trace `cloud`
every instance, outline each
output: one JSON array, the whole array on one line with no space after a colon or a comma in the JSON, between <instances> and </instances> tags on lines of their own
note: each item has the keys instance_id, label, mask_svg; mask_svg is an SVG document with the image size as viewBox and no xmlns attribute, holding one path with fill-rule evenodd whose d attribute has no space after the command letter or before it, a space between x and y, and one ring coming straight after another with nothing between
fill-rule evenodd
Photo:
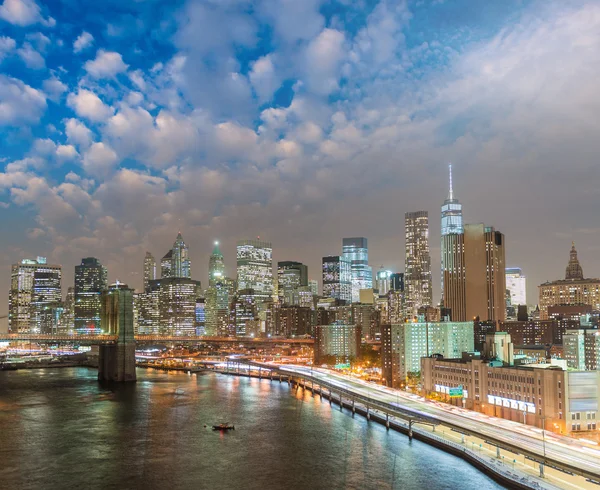
<instances>
[{"instance_id":1,"label":"cloud","mask_svg":"<svg viewBox=\"0 0 600 490\"><path fill-rule=\"evenodd\" d=\"M45 96L41 91L37 90L17 79L0 75L0 126L17 126L23 124L36 124L45 111L47 105Z\"/></svg>"},{"instance_id":2,"label":"cloud","mask_svg":"<svg viewBox=\"0 0 600 490\"><path fill-rule=\"evenodd\" d=\"M0 62L10 54L16 47L16 42L12 38L5 36L0 36Z\"/></svg>"},{"instance_id":3,"label":"cloud","mask_svg":"<svg viewBox=\"0 0 600 490\"><path fill-rule=\"evenodd\" d=\"M276 90L280 87L281 83L280 77L277 74L271 55L267 55L260 58L253 63L249 76L249 78L254 90L258 96L260 101L263 102L270 100Z\"/></svg>"},{"instance_id":4,"label":"cloud","mask_svg":"<svg viewBox=\"0 0 600 490\"><path fill-rule=\"evenodd\" d=\"M79 89L77 93L70 93L67 98L67 103L76 113L80 117L82 117L94 122L100 122L105 120L111 116L114 112L112 108L102 102L102 100L94 93L85 89Z\"/></svg>"},{"instance_id":5,"label":"cloud","mask_svg":"<svg viewBox=\"0 0 600 490\"><path fill-rule=\"evenodd\" d=\"M109 174L109 173L118 161L117 155L111 147L101 142L97 142L92 144L83 157L83 168L90 175L98 177L103 177Z\"/></svg>"},{"instance_id":6,"label":"cloud","mask_svg":"<svg viewBox=\"0 0 600 490\"><path fill-rule=\"evenodd\" d=\"M90 129L86 127L84 123L76 119L72 118L65 121L65 134L66 132L68 142L84 149L90 146L92 141L92 133Z\"/></svg>"},{"instance_id":7,"label":"cloud","mask_svg":"<svg viewBox=\"0 0 600 490\"><path fill-rule=\"evenodd\" d=\"M4 0L4 3L0 7L0 19L3 19L8 22L20 26L26 26L38 23L41 23L50 27L55 25L55 20L51 17L44 21L40 11L40 8L34 0Z\"/></svg>"},{"instance_id":8,"label":"cloud","mask_svg":"<svg viewBox=\"0 0 600 490\"><path fill-rule=\"evenodd\" d=\"M115 52L111 52L100 49L98 51L95 59L86 62L84 66L85 70L94 78L115 78L117 74L127 71L128 65L123 62L121 54Z\"/></svg>"},{"instance_id":9,"label":"cloud","mask_svg":"<svg viewBox=\"0 0 600 490\"><path fill-rule=\"evenodd\" d=\"M63 93L67 91L67 86L54 76L43 82L43 87L44 91L52 101L58 101Z\"/></svg>"},{"instance_id":10,"label":"cloud","mask_svg":"<svg viewBox=\"0 0 600 490\"><path fill-rule=\"evenodd\" d=\"M34 49L30 43L25 42L21 48L16 51L28 68L39 70L45 68L45 61L39 52Z\"/></svg>"},{"instance_id":11,"label":"cloud","mask_svg":"<svg viewBox=\"0 0 600 490\"><path fill-rule=\"evenodd\" d=\"M310 42L307 48L305 56L305 80L309 90L319 95L327 95L338 89L338 81L341 76L339 69L345 55L344 48L344 34L338 30L326 28L317 37Z\"/></svg>"},{"instance_id":12,"label":"cloud","mask_svg":"<svg viewBox=\"0 0 600 490\"><path fill-rule=\"evenodd\" d=\"M81 52L88 48L93 44L94 38L89 32L83 31L76 39L73 43L73 49L75 53Z\"/></svg>"}]
</instances>

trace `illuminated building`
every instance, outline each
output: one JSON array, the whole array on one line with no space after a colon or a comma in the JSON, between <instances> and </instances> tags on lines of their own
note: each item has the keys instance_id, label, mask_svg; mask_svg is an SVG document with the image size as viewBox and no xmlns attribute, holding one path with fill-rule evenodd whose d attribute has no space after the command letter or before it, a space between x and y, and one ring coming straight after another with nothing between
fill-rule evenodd
<instances>
[{"instance_id":1,"label":"illuminated building","mask_svg":"<svg viewBox=\"0 0 600 490\"><path fill-rule=\"evenodd\" d=\"M316 280L309 280L309 288L310 288L313 295L314 296L318 296L319 294L318 281Z\"/></svg>"},{"instance_id":2,"label":"illuminated building","mask_svg":"<svg viewBox=\"0 0 600 490\"><path fill-rule=\"evenodd\" d=\"M196 331L196 303L197 299L200 295L200 281L195 281L187 278L179 277L156 280L159 284L158 302L159 308L159 333L169 335L195 335Z\"/></svg>"},{"instance_id":3,"label":"illuminated building","mask_svg":"<svg viewBox=\"0 0 600 490\"><path fill-rule=\"evenodd\" d=\"M244 337L249 336L250 332L247 331L247 323L258 319L258 311L256 301L257 297L253 289L244 289L242 290L238 290L234 300L235 328L235 335L239 337Z\"/></svg>"},{"instance_id":4,"label":"illuminated building","mask_svg":"<svg viewBox=\"0 0 600 490\"><path fill-rule=\"evenodd\" d=\"M443 303L444 285L444 279L445 261L449 254L449 251L445 249L450 243L443 238L448 235L458 235L464 233L462 210L462 204L454 197L452 181L452 165L449 165L449 191L448 196L441 208L441 283L442 301Z\"/></svg>"},{"instance_id":5,"label":"illuminated building","mask_svg":"<svg viewBox=\"0 0 600 490\"><path fill-rule=\"evenodd\" d=\"M209 258L209 286L212 286L223 278L225 277L225 270L224 257L220 250L218 240L214 244L214 248Z\"/></svg>"},{"instance_id":6,"label":"illuminated building","mask_svg":"<svg viewBox=\"0 0 600 490\"><path fill-rule=\"evenodd\" d=\"M73 334L74 330L74 312L75 296L74 287L68 287L66 297L64 302L63 313L60 318L59 332L67 334Z\"/></svg>"},{"instance_id":7,"label":"illuminated building","mask_svg":"<svg viewBox=\"0 0 600 490\"><path fill-rule=\"evenodd\" d=\"M233 280L229 278L224 277L215 282L206 290L205 297L205 333L209 336L227 336L231 333L236 333L230 331L230 303L234 296L235 292L235 284Z\"/></svg>"},{"instance_id":8,"label":"illuminated building","mask_svg":"<svg viewBox=\"0 0 600 490\"><path fill-rule=\"evenodd\" d=\"M319 364L327 362L334 363L346 363L360 356L361 336L360 326L345 324L337 321L328 325L317 325L315 328L315 337L314 352L315 364Z\"/></svg>"},{"instance_id":9,"label":"illuminated building","mask_svg":"<svg viewBox=\"0 0 600 490\"><path fill-rule=\"evenodd\" d=\"M98 332L103 330L100 315L101 304L100 300L102 292L107 289L107 269L102 265L98 259L91 257L82 259L81 264L75 267L75 287L74 292L75 296L74 313L75 316L74 323L75 330L80 333L91 332Z\"/></svg>"},{"instance_id":10,"label":"illuminated building","mask_svg":"<svg viewBox=\"0 0 600 490\"><path fill-rule=\"evenodd\" d=\"M380 330L380 313L373 304L353 303L351 307L352 317L352 323L359 326L361 329L362 334L370 340L375 340L380 338L381 331Z\"/></svg>"},{"instance_id":11,"label":"illuminated building","mask_svg":"<svg viewBox=\"0 0 600 490\"><path fill-rule=\"evenodd\" d=\"M376 288L380 296L385 296L390 289L391 281L392 271L386 270L383 269L382 265L381 268L377 271L376 276Z\"/></svg>"},{"instance_id":12,"label":"illuminated building","mask_svg":"<svg viewBox=\"0 0 600 490\"><path fill-rule=\"evenodd\" d=\"M154 256L150 252L146 252L144 260L144 290L145 292L149 290L149 282L156 279L156 262Z\"/></svg>"},{"instance_id":13,"label":"illuminated building","mask_svg":"<svg viewBox=\"0 0 600 490\"><path fill-rule=\"evenodd\" d=\"M282 262L278 262L278 293L279 301L284 304L295 305L299 303L299 292L300 288L308 287L308 275L307 266L299 262L287 261Z\"/></svg>"},{"instance_id":14,"label":"illuminated building","mask_svg":"<svg viewBox=\"0 0 600 490\"><path fill-rule=\"evenodd\" d=\"M576 370L589 371L597 370L600 366L600 332L596 329L572 329L566 331L563 336L563 347L564 357L567 361L568 367Z\"/></svg>"},{"instance_id":15,"label":"illuminated building","mask_svg":"<svg viewBox=\"0 0 600 490\"><path fill-rule=\"evenodd\" d=\"M563 434L572 432L589 431L596 431L597 427L600 386L600 371L567 371L555 364L533 364L514 366L505 366L469 357L448 359L432 356L421 359L421 380L424 396L435 395L450 403L486 414L488 416L511 420ZM462 395L450 399L450 390L458 388Z\"/></svg>"},{"instance_id":16,"label":"illuminated building","mask_svg":"<svg viewBox=\"0 0 600 490\"><path fill-rule=\"evenodd\" d=\"M9 304L8 325L10 333L40 333L42 325L42 313L47 305L58 305L62 299L61 285L62 271L61 266L47 264L46 257L37 257L37 260L25 259L17 264L12 265L11 272L11 288L9 294Z\"/></svg>"},{"instance_id":17,"label":"illuminated building","mask_svg":"<svg viewBox=\"0 0 600 490\"><path fill-rule=\"evenodd\" d=\"M238 241L237 246L237 283L238 290L253 290L256 297L255 302L260 309L260 304L271 299L274 292L272 253L272 245L268 242L262 241L258 240L246 240Z\"/></svg>"},{"instance_id":18,"label":"illuminated building","mask_svg":"<svg viewBox=\"0 0 600 490\"><path fill-rule=\"evenodd\" d=\"M285 337L293 337L307 335L311 335L312 331L312 311L310 308L298 306L282 306L277 313L279 317L279 335L283 335Z\"/></svg>"},{"instance_id":19,"label":"illuminated building","mask_svg":"<svg viewBox=\"0 0 600 490\"><path fill-rule=\"evenodd\" d=\"M325 256L322 261L323 295L329 297L348 302L352 301L351 264L344 256Z\"/></svg>"},{"instance_id":20,"label":"illuminated building","mask_svg":"<svg viewBox=\"0 0 600 490\"><path fill-rule=\"evenodd\" d=\"M504 235L490 227L486 227L482 224L466 224L464 228L464 233L442 236L444 255L444 306L450 310L452 321L482 320L504 321L506 317L506 288Z\"/></svg>"},{"instance_id":21,"label":"illuminated building","mask_svg":"<svg viewBox=\"0 0 600 490\"><path fill-rule=\"evenodd\" d=\"M173 253L170 249L163 257L161 260L161 279L166 279L172 277L172 259Z\"/></svg>"},{"instance_id":22,"label":"illuminated building","mask_svg":"<svg viewBox=\"0 0 600 490\"><path fill-rule=\"evenodd\" d=\"M400 291L404 292L405 290L405 286L404 273L392 273L390 277L390 289L396 291Z\"/></svg>"},{"instance_id":23,"label":"illuminated building","mask_svg":"<svg viewBox=\"0 0 600 490\"><path fill-rule=\"evenodd\" d=\"M506 280L506 288L510 293L511 306L522 305L526 305L526 278L523 274L521 268L506 268L505 272Z\"/></svg>"},{"instance_id":24,"label":"illuminated building","mask_svg":"<svg viewBox=\"0 0 600 490\"><path fill-rule=\"evenodd\" d=\"M368 242L367 238L361 237L353 237L349 238L343 238L342 256L350 263L351 273L351 302L359 302L359 293L361 289L373 289L373 276L372 269L368 264Z\"/></svg>"},{"instance_id":25,"label":"illuminated building","mask_svg":"<svg viewBox=\"0 0 600 490\"><path fill-rule=\"evenodd\" d=\"M138 321L138 333L143 334L157 334L161 333L160 324L160 311L159 307L160 291L160 286L162 279L155 279L148 282L148 290L138 295L137 305Z\"/></svg>"},{"instance_id":26,"label":"illuminated building","mask_svg":"<svg viewBox=\"0 0 600 490\"><path fill-rule=\"evenodd\" d=\"M412 318L416 316L419 307L432 304L432 287L431 266L428 237L429 237L428 214L425 210L405 213L405 300L406 316Z\"/></svg>"},{"instance_id":27,"label":"illuminated building","mask_svg":"<svg viewBox=\"0 0 600 490\"><path fill-rule=\"evenodd\" d=\"M48 304L43 307L39 315L40 327L40 333L45 334L50 334L54 335L59 333L61 318L64 312L64 307L60 302L55 304Z\"/></svg>"},{"instance_id":28,"label":"illuminated building","mask_svg":"<svg viewBox=\"0 0 600 490\"><path fill-rule=\"evenodd\" d=\"M548 308L552 306L581 305L590 305L595 310L600 310L600 279L588 279L584 278L582 268L579 263L577 256L577 252L573 243L570 253L570 258L566 270L565 279L544 283L539 286L539 299L540 319L548 319Z\"/></svg>"},{"instance_id":29,"label":"illuminated building","mask_svg":"<svg viewBox=\"0 0 600 490\"><path fill-rule=\"evenodd\" d=\"M191 262L189 258L189 253L188 248L184 241L180 232L179 232L173 245L172 250L172 260L171 273L170 277L187 278L191 278Z\"/></svg>"},{"instance_id":30,"label":"illuminated building","mask_svg":"<svg viewBox=\"0 0 600 490\"><path fill-rule=\"evenodd\" d=\"M196 303L196 335L206 335L206 319L205 298L197 298Z\"/></svg>"},{"instance_id":31,"label":"illuminated building","mask_svg":"<svg viewBox=\"0 0 600 490\"><path fill-rule=\"evenodd\" d=\"M460 357L463 352L472 352L474 348L474 327L473 322L426 322L421 321L387 325L382 325L382 367L384 371L384 377L388 386L399 387L406 379L409 373L418 373L421 368L421 358L435 354L439 354L445 357Z\"/></svg>"}]
</instances>

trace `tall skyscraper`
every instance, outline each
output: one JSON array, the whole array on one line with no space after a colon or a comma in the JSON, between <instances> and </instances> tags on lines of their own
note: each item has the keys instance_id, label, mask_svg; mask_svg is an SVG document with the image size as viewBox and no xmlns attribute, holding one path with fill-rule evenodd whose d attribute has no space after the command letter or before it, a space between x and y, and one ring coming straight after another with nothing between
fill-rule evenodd
<instances>
[{"instance_id":1,"label":"tall skyscraper","mask_svg":"<svg viewBox=\"0 0 600 490\"><path fill-rule=\"evenodd\" d=\"M62 275L61 266L47 264L46 257L37 257L37 260L25 259L11 267L11 288L9 294L9 312L8 319L9 333L41 333L42 315L46 305L58 305L62 299L61 285Z\"/></svg>"},{"instance_id":2,"label":"tall skyscraper","mask_svg":"<svg viewBox=\"0 0 600 490\"><path fill-rule=\"evenodd\" d=\"M237 246L237 259L238 291L243 290L252 289L257 297L257 303L271 299L274 289L272 262L272 246L270 242L262 241L258 240L246 240L238 241Z\"/></svg>"},{"instance_id":3,"label":"tall skyscraper","mask_svg":"<svg viewBox=\"0 0 600 490\"><path fill-rule=\"evenodd\" d=\"M373 289L373 276L372 269L368 264L368 242L367 238L361 237L352 237L350 238L343 238L343 246L342 250L344 258L351 263L351 274L352 302L358 302L361 289Z\"/></svg>"},{"instance_id":4,"label":"tall skyscraper","mask_svg":"<svg viewBox=\"0 0 600 490\"><path fill-rule=\"evenodd\" d=\"M444 240L444 236L458 234L462 234L464 230L463 224L462 205L454 196L453 192L452 169L451 163L449 166L449 191L448 196L441 208L441 287L442 301L443 303L444 285L443 286L444 276L443 272L445 267L444 262L447 253L444 248L448 242Z\"/></svg>"},{"instance_id":5,"label":"tall skyscraper","mask_svg":"<svg viewBox=\"0 0 600 490\"><path fill-rule=\"evenodd\" d=\"M334 298L348 302L352 302L351 263L345 256L325 256L322 260L323 296Z\"/></svg>"},{"instance_id":6,"label":"tall skyscraper","mask_svg":"<svg viewBox=\"0 0 600 490\"><path fill-rule=\"evenodd\" d=\"M172 249L165 254L161 260L161 279L164 279L172 277L172 261L173 253Z\"/></svg>"},{"instance_id":7,"label":"tall skyscraper","mask_svg":"<svg viewBox=\"0 0 600 490\"><path fill-rule=\"evenodd\" d=\"M235 283L231 278L224 277L219 280L214 282L206 291L205 298L205 334L209 336L225 336L229 335L230 315L230 304L235 294Z\"/></svg>"},{"instance_id":8,"label":"tall skyscraper","mask_svg":"<svg viewBox=\"0 0 600 490\"><path fill-rule=\"evenodd\" d=\"M180 232L179 231L172 248L172 256L171 277L191 278L191 265L188 248L184 241Z\"/></svg>"},{"instance_id":9,"label":"tall skyscraper","mask_svg":"<svg viewBox=\"0 0 600 490\"><path fill-rule=\"evenodd\" d=\"M405 303L406 317L415 317L420 306L432 305L432 287L431 264L428 238L429 236L428 215L427 211L407 212L405 218Z\"/></svg>"},{"instance_id":10,"label":"tall skyscraper","mask_svg":"<svg viewBox=\"0 0 600 490\"><path fill-rule=\"evenodd\" d=\"M183 277L173 277L156 281L160 283L158 296L160 333L178 336L179 335L195 335L196 331L196 303L198 298L201 294L201 286L200 281L196 281Z\"/></svg>"},{"instance_id":11,"label":"tall skyscraper","mask_svg":"<svg viewBox=\"0 0 600 490\"><path fill-rule=\"evenodd\" d=\"M378 291L378 295L382 296L386 295L390 289L392 272L391 270L385 270L382 265L378 271L377 270L376 277L376 288Z\"/></svg>"},{"instance_id":12,"label":"tall skyscraper","mask_svg":"<svg viewBox=\"0 0 600 490\"><path fill-rule=\"evenodd\" d=\"M520 305L526 305L526 278L523 274L521 268L506 268L505 272L506 278L506 288L510 293L511 303L513 306Z\"/></svg>"},{"instance_id":13,"label":"tall skyscraper","mask_svg":"<svg viewBox=\"0 0 600 490\"><path fill-rule=\"evenodd\" d=\"M313 296L318 296L319 294L318 281L313 279L311 280L309 280L309 286L311 293L312 291Z\"/></svg>"},{"instance_id":14,"label":"tall skyscraper","mask_svg":"<svg viewBox=\"0 0 600 490\"><path fill-rule=\"evenodd\" d=\"M74 326L76 331L81 333L91 331L96 331L103 330L101 323L101 296L103 291L107 289L107 269L100 262L97 258L90 257L82 259L81 264L75 267L75 283L74 293L75 297L74 310Z\"/></svg>"},{"instance_id":15,"label":"tall skyscraper","mask_svg":"<svg viewBox=\"0 0 600 490\"><path fill-rule=\"evenodd\" d=\"M299 290L304 287L308 287L308 273L307 266L299 262L289 261L278 262L278 295L280 302L290 305L298 304L299 300Z\"/></svg>"},{"instance_id":16,"label":"tall skyscraper","mask_svg":"<svg viewBox=\"0 0 600 490\"><path fill-rule=\"evenodd\" d=\"M223 255L220 250L218 241L215 241L213 250L209 258L209 286L211 286L220 280L225 276L225 270L224 259Z\"/></svg>"},{"instance_id":17,"label":"tall skyscraper","mask_svg":"<svg viewBox=\"0 0 600 490\"><path fill-rule=\"evenodd\" d=\"M145 292L149 291L150 280L151 281L156 279L156 262L154 256L150 252L146 252L144 260L144 290Z\"/></svg>"},{"instance_id":18,"label":"tall skyscraper","mask_svg":"<svg viewBox=\"0 0 600 490\"><path fill-rule=\"evenodd\" d=\"M486 227L482 224L466 224L463 233L443 236L445 254L444 263L444 306L451 310L452 321L471 321L477 317L482 321L504 321L506 317L506 303L505 299L506 289L504 235L490 227Z\"/></svg>"}]
</instances>

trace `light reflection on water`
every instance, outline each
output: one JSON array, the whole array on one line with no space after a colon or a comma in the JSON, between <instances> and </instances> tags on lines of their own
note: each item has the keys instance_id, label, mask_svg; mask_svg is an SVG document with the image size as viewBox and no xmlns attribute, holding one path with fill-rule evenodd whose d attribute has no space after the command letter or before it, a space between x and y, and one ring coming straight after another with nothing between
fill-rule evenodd
<instances>
[{"instance_id":1,"label":"light reflection on water","mask_svg":"<svg viewBox=\"0 0 600 490\"><path fill-rule=\"evenodd\" d=\"M67 369L28 370L0 373L0 488L21 489L180 489L350 489L495 488L502 488L463 461L417 441L409 443L406 437L343 411L307 391L293 392L286 383L209 374L194 376L138 369L138 383L111 391L98 385L95 370L82 368ZM234 423L235 431L224 433L212 431L211 425L222 422Z\"/></svg>"}]
</instances>

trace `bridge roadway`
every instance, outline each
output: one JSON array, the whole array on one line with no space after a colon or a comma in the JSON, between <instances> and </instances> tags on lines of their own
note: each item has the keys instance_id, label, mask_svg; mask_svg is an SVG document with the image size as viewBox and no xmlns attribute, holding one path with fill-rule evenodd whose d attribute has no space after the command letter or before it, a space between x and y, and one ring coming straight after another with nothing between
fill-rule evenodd
<instances>
[{"instance_id":1,"label":"bridge roadway","mask_svg":"<svg viewBox=\"0 0 600 490\"><path fill-rule=\"evenodd\" d=\"M315 340L308 338L296 338L290 339L268 338L230 337L186 336L154 335L135 335L135 339L136 343L162 343L166 342L185 343L196 343L219 344L223 345L242 344L250 346L269 346L286 344L289 345L313 345ZM19 333L17 334L0 334L0 342L20 342L43 343L75 343L81 345L90 345L113 344L117 341L117 335L71 335L31 334Z\"/></svg>"},{"instance_id":2,"label":"bridge roadway","mask_svg":"<svg viewBox=\"0 0 600 490\"><path fill-rule=\"evenodd\" d=\"M359 400L363 403L367 403L373 408L395 416L434 423L467 435L478 437L500 448L521 455L550 467L569 473L580 475L595 482L600 482L600 451L584 445L575 439L557 435L546 430L544 435L541 430L515 422L486 416L477 412L460 409L443 404L425 400L421 397L317 368L312 369L306 366L280 365L252 362L247 363L251 365L269 369L282 374L293 375L303 378L335 392L341 393L347 398Z\"/></svg>"}]
</instances>

